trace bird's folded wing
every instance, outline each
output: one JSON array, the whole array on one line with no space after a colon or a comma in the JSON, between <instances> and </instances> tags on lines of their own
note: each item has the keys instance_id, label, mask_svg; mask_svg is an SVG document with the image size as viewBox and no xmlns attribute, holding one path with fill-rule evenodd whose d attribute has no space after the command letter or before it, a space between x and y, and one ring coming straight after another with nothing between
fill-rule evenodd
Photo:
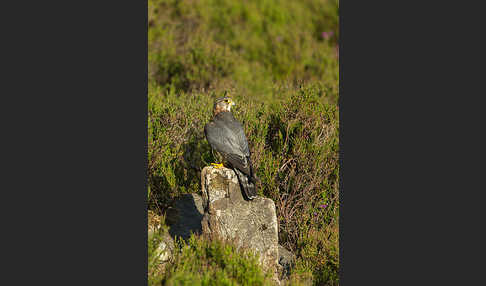
<instances>
[{"instance_id":1,"label":"bird's folded wing","mask_svg":"<svg viewBox=\"0 0 486 286\"><path fill-rule=\"evenodd\" d=\"M251 169L248 158L244 156L241 156L233 154L228 154L225 156L226 160L230 162L232 166L238 169L242 172L249 176L251 176Z\"/></svg>"},{"instance_id":2,"label":"bird's folded wing","mask_svg":"<svg viewBox=\"0 0 486 286\"><path fill-rule=\"evenodd\" d=\"M250 171L249 161L247 157L249 156L248 147L246 137L241 138L240 130L234 130L225 126L220 126L213 122L209 122L205 127L205 131L206 137L211 146L217 151L223 154L224 157L235 167L239 169L243 172L249 175Z\"/></svg>"}]
</instances>

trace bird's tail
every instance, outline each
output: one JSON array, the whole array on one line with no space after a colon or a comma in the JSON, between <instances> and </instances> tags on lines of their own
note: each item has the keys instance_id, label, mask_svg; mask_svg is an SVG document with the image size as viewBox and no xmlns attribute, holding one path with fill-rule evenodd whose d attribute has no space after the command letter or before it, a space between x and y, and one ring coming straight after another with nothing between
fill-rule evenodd
<instances>
[{"instance_id":1,"label":"bird's tail","mask_svg":"<svg viewBox=\"0 0 486 286\"><path fill-rule=\"evenodd\" d=\"M254 178L250 178L245 174L236 168L234 168L235 173L237 174L238 180L242 189L246 196L249 200L252 200L257 197L255 182Z\"/></svg>"}]
</instances>

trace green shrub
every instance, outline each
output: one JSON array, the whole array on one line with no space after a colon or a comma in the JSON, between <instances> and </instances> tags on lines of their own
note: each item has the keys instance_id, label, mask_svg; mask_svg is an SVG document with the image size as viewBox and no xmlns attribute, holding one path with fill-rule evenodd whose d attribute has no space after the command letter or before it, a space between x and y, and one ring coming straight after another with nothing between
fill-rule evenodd
<instances>
[{"instance_id":1,"label":"green shrub","mask_svg":"<svg viewBox=\"0 0 486 286\"><path fill-rule=\"evenodd\" d=\"M149 0L149 77L161 86L168 87L172 86L179 90L187 91L204 88L216 88L230 84L243 93L269 93L274 80L320 80L337 90L338 63L336 43L339 35L338 26L338 1L309 0L305 1L285 1L269 0L229 1L215 0L183 1ZM334 33L328 38L323 38L322 33Z\"/></svg>"},{"instance_id":2,"label":"green shrub","mask_svg":"<svg viewBox=\"0 0 486 286\"><path fill-rule=\"evenodd\" d=\"M231 244L216 240L209 241L200 237L192 236L186 244L183 240L178 241L178 246L179 252L176 252L173 263L168 266L164 274L162 281L163 285L189 285L193 286L204 285L250 285L254 286L263 285L272 285L270 281L270 274L264 273L258 263L258 257L249 251L238 250Z\"/></svg>"}]
</instances>

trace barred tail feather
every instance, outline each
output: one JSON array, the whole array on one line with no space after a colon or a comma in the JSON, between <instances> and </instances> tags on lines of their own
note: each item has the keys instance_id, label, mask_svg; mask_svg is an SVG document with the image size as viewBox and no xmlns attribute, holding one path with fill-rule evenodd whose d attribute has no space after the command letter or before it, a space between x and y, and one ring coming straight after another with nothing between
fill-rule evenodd
<instances>
[{"instance_id":1,"label":"barred tail feather","mask_svg":"<svg viewBox=\"0 0 486 286\"><path fill-rule=\"evenodd\" d=\"M251 200L257 197L256 187L253 178L250 178L250 181L248 176L237 169L235 167L234 170L237 175L240 186L248 199Z\"/></svg>"}]
</instances>

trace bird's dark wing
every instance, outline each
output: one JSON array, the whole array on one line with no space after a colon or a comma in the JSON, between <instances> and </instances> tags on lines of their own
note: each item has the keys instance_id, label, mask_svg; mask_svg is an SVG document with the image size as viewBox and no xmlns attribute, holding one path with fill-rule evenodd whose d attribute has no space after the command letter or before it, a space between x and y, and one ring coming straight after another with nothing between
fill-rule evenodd
<instances>
[{"instance_id":1,"label":"bird's dark wing","mask_svg":"<svg viewBox=\"0 0 486 286\"><path fill-rule=\"evenodd\" d=\"M234 143L246 157L250 155L249 147L243 126L240 123L233 115L231 112L224 112L226 113L222 113L220 117L222 122L234 133L235 142Z\"/></svg>"},{"instance_id":2,"label":"bird's dark wing","mask_svg":"<svg viewBox=\"0 0 486 286\"><path fill-rule=\"evenodd\" d=\"M231 124L232 128L231 129L235 131L236 139L241 150L245 156L250 156L250 153L248 144L244 129L240 123L235 119L233 120Z\"/></svg>"},{"instance_id":3,"label":"bird's dark wing","mask_svg":"<svg viewBox=\"0 0 486 286\"><path fill-rule=\"evenodd\" d=\"M243 127L241 125L233 116L230 112L223 112L219 114L210 122L205 127L205 135L211 147L223 155L227 161L247 175L251 176L252 171L249 156L250 155L248 145Z\"/></svg>"}]
</instances>

